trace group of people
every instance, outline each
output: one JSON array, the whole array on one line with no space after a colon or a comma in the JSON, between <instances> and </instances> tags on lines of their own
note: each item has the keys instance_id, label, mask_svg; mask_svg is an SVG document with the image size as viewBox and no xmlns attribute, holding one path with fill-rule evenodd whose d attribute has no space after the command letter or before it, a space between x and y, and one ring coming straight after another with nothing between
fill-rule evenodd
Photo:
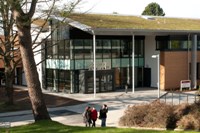
<instances>
[{"instance_id":1,"label":"group of people","mask_svg":"<svg viewBox=\"0 0 200 133\"><path fill-rule=\"evenodd\" d=\"M105 127L106 125L106 120L107 116L108 108L106 104L104 104L100 110L99 112L99 116L97 110L96 111L95 107L89 107L91 106L86 107L84 112L83 113L83 120L85 124L86 127L91 127L92 124L92 127L96 127L96 121L98 117L101 121L101 127Z\"/></svg>"}]
</instances>

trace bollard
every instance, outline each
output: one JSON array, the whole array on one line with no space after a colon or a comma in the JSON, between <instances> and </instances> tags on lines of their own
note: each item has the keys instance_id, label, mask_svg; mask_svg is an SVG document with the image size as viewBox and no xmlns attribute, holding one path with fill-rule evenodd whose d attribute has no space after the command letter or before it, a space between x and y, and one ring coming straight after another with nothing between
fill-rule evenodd
<instances>
[{"instance_id":1,"label":"bollard","mask_svg":"<svg viewBox=\"0 0 200 133\"><path fill-rule=\"evenodd\" d=\"M127 94L128 90L128 85L125 85L125 91Z\"/></svg>"}]
</instances>

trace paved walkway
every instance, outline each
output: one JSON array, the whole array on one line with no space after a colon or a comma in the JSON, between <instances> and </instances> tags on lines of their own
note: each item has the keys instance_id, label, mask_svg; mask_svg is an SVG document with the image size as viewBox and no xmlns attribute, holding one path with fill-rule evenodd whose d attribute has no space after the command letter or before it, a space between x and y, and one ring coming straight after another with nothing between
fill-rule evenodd
<instances>
[{"instance_id":1,"label":"paved walkway","mask_svg":"<svg viewBox=\"0 0 200 133\"><path fill-rule=\"evenodd\" d=\"M69 125L84 126L82 118L82 113L87 105L92 106L93 106L99 111L101 107L103 104L107 104L109 108L107 122L107 126L117 127L120 117L124 115L124 110L130 105L135 105L135 104L151 102L157 99L158 96L157 89L151 88L137 88L137 89L133 94L130 90L128 93L122 92L97 93L94 98L94 94L72 94L56 93L44 92L54 95L58 95L58 96L70 98L82 101L84 101L87 103L72 106L68 106L53 108L48 108L52 120L54 120L64 124ZM31 109L26 111L22 111L7 113L0 113L0 122L10 122L12 126L16 126L34 122L33 121L33 117ZM97 126L100 126L100 120L97 120ZM160 93L161 95L165 93L166 92L161 91Z\"/></svg>"}]
</instances>

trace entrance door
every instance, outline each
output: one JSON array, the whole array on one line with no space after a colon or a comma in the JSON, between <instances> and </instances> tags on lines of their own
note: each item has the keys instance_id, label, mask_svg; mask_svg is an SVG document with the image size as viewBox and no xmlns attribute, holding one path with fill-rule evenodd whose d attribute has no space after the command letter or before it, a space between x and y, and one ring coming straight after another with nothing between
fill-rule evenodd
<instances>
[{"instance_id":1,"label":"entrance door","mask_svg":"<svg viewBox=\"0 0 200 133\"><path fill-rule=\"evenodd\" d=\"M100 70L96 71L96 90L97 94L99 92L104 92L113 91L115 87L114 88L115 84L115 83L113 79L114 75L114 71L112 70ZM85 71L85 92L83 93L93 93L94 91L94 86L93 81L94 83L93 75L93 71Z\"/></svg>"},{"instance_id":2,"label":"entrance door","mask_svg":"<svg viewBox=\"0 0 200 133\"><path fill-rule=\"evenodd\" d=\"M126 67L122 68L115 68L115 78L116 88L120 89L124 89L125 85L128 84L129 86L130 87L132 83L132 76L131 78L132 74L132 71L130 67Z\"/></svg>"},{"instance_id":3,"label":"entrance door","mask_svg":"<svg viewBox=\"0 0 200 133\"><path fill-rule=\"evenodd\" d=\"M105 75L99 76L101 77L99 83L100 85L99 86L100 92L105 92L112 91L113 83L112 84L113 80L112 78L114 77L111 75L107 74Z\"/></svg>"},{"instance_id":4,"label":"entrance door","mask_svg":"<svg viewBox=\"0 0 200 133\"><path fill-rule=\"evenodd\" d=\"M135 70L135 87L150 87L151 83L151 69L150 68L136 67Z\"/></svg>"},{"instance_id":5,"label":"entrance door","mask_svg":"<svg viewBox=\"0 0 200 133\"><path fill-rule=\"evenodd\" d=\"M136 67L135 70L135 87L143 87L143 67Z\"/></svg>"},{"instance_id":6,"label":"entrance door","mask_svg":"<svg viewBox=\"0 0 200 133\"><path fill-rule=\"evenodd\" d=\"M143 86L146 87L150 87L151 85L151 68L144 68L144 82L143 80L144 84Z\"/></svg>"}]
</instances>

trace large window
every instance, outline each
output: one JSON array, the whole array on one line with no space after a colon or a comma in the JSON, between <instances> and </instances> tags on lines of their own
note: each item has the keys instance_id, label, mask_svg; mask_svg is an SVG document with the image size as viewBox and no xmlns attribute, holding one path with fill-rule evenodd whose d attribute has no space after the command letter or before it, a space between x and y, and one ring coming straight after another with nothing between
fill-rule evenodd
<instances>
[{"instance_id":1,"label":"large window","mask_svg":"<svg viewBox=\"0 0 200 133\"><path fill-rule=\"evenodd\" d=\"M46 79L47 87L52 87L53 89L53 69L46 69Z\"/></svg>"},{"instance_id":2,"label":"large window","mask_svg":"<svg viewBox=\"0 0 200 133\"><path fill-rule=\"evenodd\" d=\"M159 50L163 51L164 50L178 51L183 50L188 50L188 48L191 48L191 40L192 39L188 38L188 36L157 36L156 39L156 49Z\"/></svg>"},{"instance_id":3,"label":"large window","mask_svg":"<svg viewBox=\"0 0 200 133\"><path fill-rule=\"evenodd\" d=\"M144 40L135 40L135 57L144 57Z\"/></svg>"},{"instance_id":4,"label":"large window","mask_svg":"<svg viewBox=\"0 0 200 133\"><path fill-rule=\"evenodd\" d=\"M120 49L120 40L112 40L112 58L120 58L121 54Z\"/></svg>"},{"instance_id":5,"label":"large window","mask_svg":"<svg viewBox=\"0 0 200 133\"><path fill-rule=\"evenodd\" d=\"M51 41L47 41L45 42L46 52L46 58L48 59L52 59L53 57L53 50L51 45Z\"/></svg>"},{"instance_id":6,"label":"large window","mask_svg":"<svg viewBox=\"0 0 200 133\"><path fill-rule=\"evenodd\" d=\"M83 48L83 40L79 39L75 39L74 41L73 39L73 44L74 50L73 48L74 59L82 59L84 57Z\"/></svg>"},{"instance_id":7,"label":"large window","mask_svg":"<svg viewBox=\"0 0 200 133\"><path fill-rule=\"evenodd\" d=\"M46 45L45 43L46 49L46 55L47 57L45 58L50 59L69 59L70 57L70 41L68 40L64 40L57 42L58 43L51 45L53 44L49 41L46 41Z\"/></svg>"},{"instance_id":8,"label":"large window","mask_svg":"<svg viewBox=\"0 0 200 133\"><path fill-rule=\"evenodd\" d=\"M102 45L102 40L96 40L96 58L98 59L102 59L103 50Z\"/></svg>"},{"instance_id":9,"label":"large window","mask_svg":"<svg viewBox=\"0 0 200 133\"><path fill-rule=\"evenodd\" d=\"M102 40L103 46L103 59L110 58L111 58L111 40Z\"/></svg>"},{"instance_id":10,"label":"large window","mask_svg":"<svg viewBox=\"0 0 200 133\"><path fill-rule=\"evenodd\" d=\"M130 50L130 46L131 40L121 40L121 55L123 58L126 57L130 57L130 52L131 54Z\"/></svg>"},{"instance_id":11,"label":"large window","mask_svg":"<svg viewBox=\"0 0 200 133\"><path fill-rule=\"evenodd\" d=\"M70 45L69 40L63 40L59 42L58 51L59 59L69 59L70 57Z\"/></svg>"},{"instance_id":12,"label":"large window","mask_svg":"<svg viewBox=\"0 0 200 133\"><path fill-rule=\"evenodd\" d=\"M62 70L60 70L59 73L59 82L58 80L59 84L59 88L60 90L58 91L70 91L70 71Z\"/></svg>"},{"instance_id":13,"label":"large window","mask_svg":"<svg viewBox=\"0 0 200 133\"><path fill-rule=\"evenodd\" d=\"M85 59L90 59L94 56L92 55L93 53L93 49L92 40L86 39L84 41L84 50L83 50L85 57Z\"/></svg>"},{"instance_id":14,"label":"large window","mask_svg":"<svg viewBox=\"0 0 200 133\"><path fill-rule=\"evenodd\" d=\"M188 48L188 41L186 40L171 40L169 44L168 48L172 50L187 50Z\"/></svg>"},{"instance_id":15,"label":"large window","mask_svg":"<svg viewBox=\"0 0 200 133\"><path fill-rule=\"evenodd\" d=\"M131 66L131 62L130 58L132 57L132 42L131 37L97 37L96 42L96 66L100 67L101 66L105 66L110 68L123 67ZM74 69L78 70L79 69L86 69L90 68L93 63L93 40L91 39L73 39L72 42L72 47L71 51L72 51L71 55L74 57L70 59L74 59L72 64L74 64ZM137 66L142 66L144 63L144 37L139 37L141 38L136 38L135 43L135 58Z\"/></svg>"}]
</instances>

